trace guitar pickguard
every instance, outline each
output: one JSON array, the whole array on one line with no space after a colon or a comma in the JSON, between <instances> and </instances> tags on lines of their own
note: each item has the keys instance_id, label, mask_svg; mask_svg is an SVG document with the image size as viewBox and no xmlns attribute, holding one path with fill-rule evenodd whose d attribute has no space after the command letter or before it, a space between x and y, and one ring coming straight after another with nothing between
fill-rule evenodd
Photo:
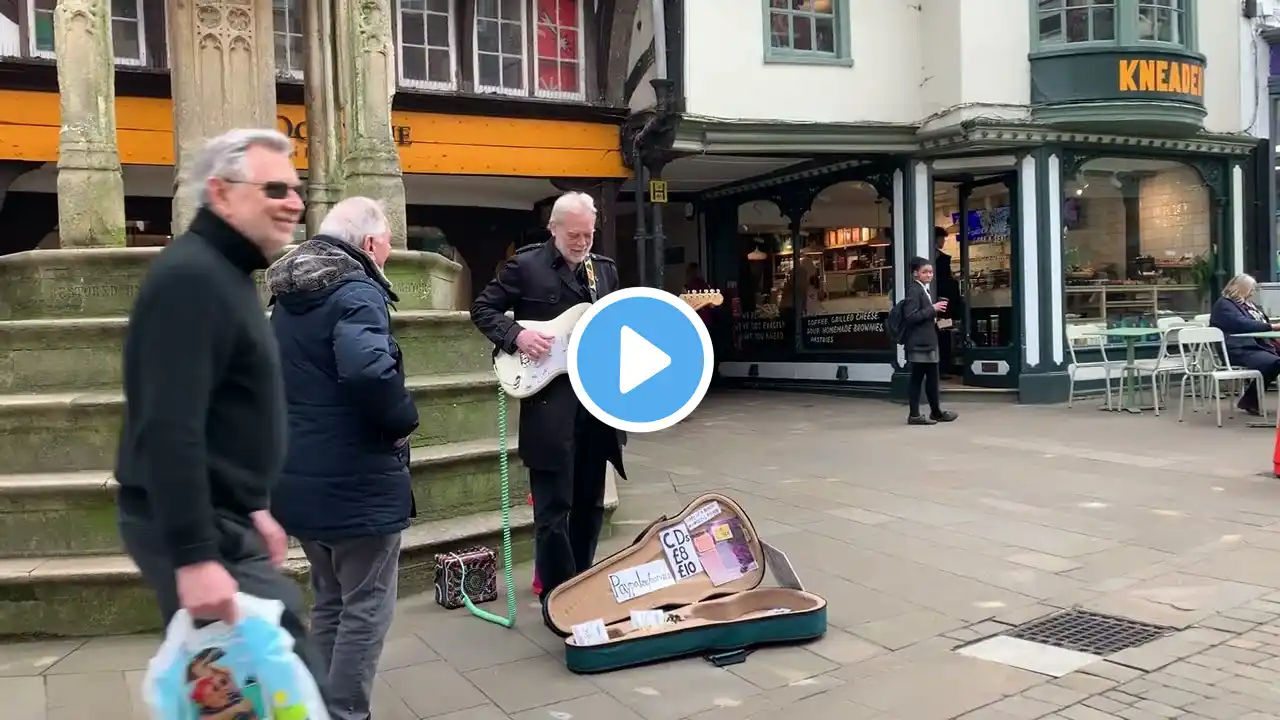
<instances>
[{"instance_id":1,"label":"guitar pickguard","mask_svg":"<svg viewBox=\"0 0 1280 720\"><path fill-rule=\"evenodd\" d=\"M546 356L536 362L521 351L516 352L520 367L520 373L509 381L510 387L517 388L540 387L556 375L564 373L568 366L568 347L569 337L556 337Z\"/></svg>"}]
</instances>

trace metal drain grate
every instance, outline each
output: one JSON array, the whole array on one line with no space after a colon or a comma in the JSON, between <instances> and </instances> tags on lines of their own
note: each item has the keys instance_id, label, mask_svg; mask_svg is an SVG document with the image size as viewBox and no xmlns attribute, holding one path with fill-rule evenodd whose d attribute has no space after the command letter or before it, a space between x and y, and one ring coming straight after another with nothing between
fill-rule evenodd
<instances>
[{"instance_id":1,"label":"metal drain grate","mask_svg":"<svg viewBox=\"0 0 1280 720\"><path fill-rule=\"evenodd\" d=\"M1004 634L1009 637L1065 649L1102 656L1139 646L1171 633L1175 629L1145 623L1133 620L1073 609L1017 627Z\"/></svg>"}]
</instances>

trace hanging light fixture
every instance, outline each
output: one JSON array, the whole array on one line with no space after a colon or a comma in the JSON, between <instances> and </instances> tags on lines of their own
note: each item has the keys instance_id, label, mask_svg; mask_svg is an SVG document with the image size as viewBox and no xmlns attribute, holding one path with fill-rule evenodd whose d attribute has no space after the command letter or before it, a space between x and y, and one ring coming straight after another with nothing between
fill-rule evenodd
<instances>
[{"instance_id":1,"label":"hanging light fixture","mask_svg":"<svg viewBox=\"0 0 1280 720\"><path fill-rule=\"evenodd\" d=\"M875 201L877 220L877 234L872 238L868 244L869 247L886 247L890 245L891 237L885 235L882 214L882 199L877 197Z\"/></svg>"},{"instance_id":2,"label":"hanging light fixture","mask_svg":"<svg viewBox=\"0 0 1280 720\"><path fill-rule=\"evenodd\" d=\"M753 238L755 246L746 256L749 261L762 261L768 259L768 255L761 248L761 238L757 236Z\"/></svg>"}]
</instances>

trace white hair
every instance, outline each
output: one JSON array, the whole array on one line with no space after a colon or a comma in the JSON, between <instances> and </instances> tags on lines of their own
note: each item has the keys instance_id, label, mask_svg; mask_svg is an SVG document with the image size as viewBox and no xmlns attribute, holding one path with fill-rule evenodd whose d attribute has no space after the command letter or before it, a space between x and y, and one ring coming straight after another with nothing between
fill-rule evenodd
<instances>
[{"instance_id":1,"label":"white hair","mask_svg":"<svg viewBox=\"0 0 1280 720\"><path fill-rule=\"evenodd\" d=\"M321 223L317 234L330 236L350 245L358 247L367 235L382 235L391 231L382 203L367 197L355 196L340 201L332 208Z\"/></svg>"},{"instance_id":2,"label":"white hair","mask_svg":"<svg viewBox=\"0 0 1280 720\"><path fill-rule=\"evenodd\" d=\"M232 130L208 140L193 160L187 176L187 182L199 185L199 205L208 205L208 180L215 178L236 181L247 181L246 154L251 147L261 147L283 155L292 156L293 145L290 139L279 131L272 129L249 128Z\"/></svg>"},{"instance_id":3,"label":"white hair","mask_svg":"<svg viewBox=\"0 0 1280 720\"><path fill-rule=\"evenodd\" d=\"M1253 276L1245 273L1241 273L1232 278L1223 289L1222 294L1226 298L1240 302L1248 301L1255 294L1257 287L1257 281Z\"/></svg>"},{"instance_id":4,"label":"white hair","mask_svg":"<svg viewBox=\"0 0 1280 720\"><path fill-rule=\"evenodd\" d=\"M581 213L590 215L594 218L597 213L594 200L590 195L581 192L571 191L562 195L555 201L550 214L549 223L554 224L559 222L569 215Z\"/></svg>"}]
</instances>

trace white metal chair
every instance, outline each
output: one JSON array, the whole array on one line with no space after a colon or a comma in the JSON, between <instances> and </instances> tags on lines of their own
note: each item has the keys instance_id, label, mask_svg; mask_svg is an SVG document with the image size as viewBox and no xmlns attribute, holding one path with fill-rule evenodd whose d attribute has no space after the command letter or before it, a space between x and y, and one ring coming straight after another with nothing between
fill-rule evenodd
<instances>
[{"instance_id":1,"label":"white metal chair","mask_svg":"<svg viewBox=\"0 0 1280 720\"><path fill-rule=\"evenodd\" d=\"M1159 319L1156 324L1160 332L1160 346L1156 359L1139 359L1135 363L1140 375L1148 375L1151 381L1154 411L1158 417L1160 413L1160 398L1163 394L1167 396L1168 385L1171 375L1182 372L1184 364L1181 357L1177 338L1181 329L1188 327L1200 327L1177 316Z\"/></svg>"},{"instance_id":2,"label":"white metal chair","mask_svg":"<svg viewBox=\"0 0 1280 720\"><path fill-rule=\"evenodd\" d=\"M1106 408L1112 410L1111 378L1113 370L1120 371L1125 367L1126 362L1109 360L1106 353L1106 337L1095 334L1106 328L1099 324L1066 325L1065 334L1071 363L1068 368L1069 380L1069 392L1068 407L1073 407L1074 389L1077 373L1084 369L1102 369L1106 396ZM1101 361L1081 362L1077 360L1076 349L1097 349L1101 355Z\"/></svg>"},{"instance_id":3,"label":"white metal chair","mask_svg":"<svg viewBox=\"0 0 1280 720\"><path fill-rule=\"evenodd\" d=\"M1183 376L1180 386L1179 422L1183 420L1187 387L1189 382L1195 404L1197 380L1203 382L1207 388L1211 387L1218 427L1222 426L1221 400L1222 396L1220 383L1224 381L1256 381L1258 385L1259 410L1265 422L1266 415L1262 373L1256 370L1232 367L1227 352L1224 335L1218 327L1187 327L1178 329L1178 341L1183 361ZM1229 416L1234 416L1233 412L1229 412Z\"/></svg>"},{"instance_id":4,"label":"white metal chair","mask_svg":"<svg viewBox=\"0 0 1280 720\"><path fill-rule=\"evenodd\" d=\"M1208 326L1210 321L1210 314L1199 314L1194 317L1193 321L1197 324L1203 326Z\"/></svg>"}]
</instances>

